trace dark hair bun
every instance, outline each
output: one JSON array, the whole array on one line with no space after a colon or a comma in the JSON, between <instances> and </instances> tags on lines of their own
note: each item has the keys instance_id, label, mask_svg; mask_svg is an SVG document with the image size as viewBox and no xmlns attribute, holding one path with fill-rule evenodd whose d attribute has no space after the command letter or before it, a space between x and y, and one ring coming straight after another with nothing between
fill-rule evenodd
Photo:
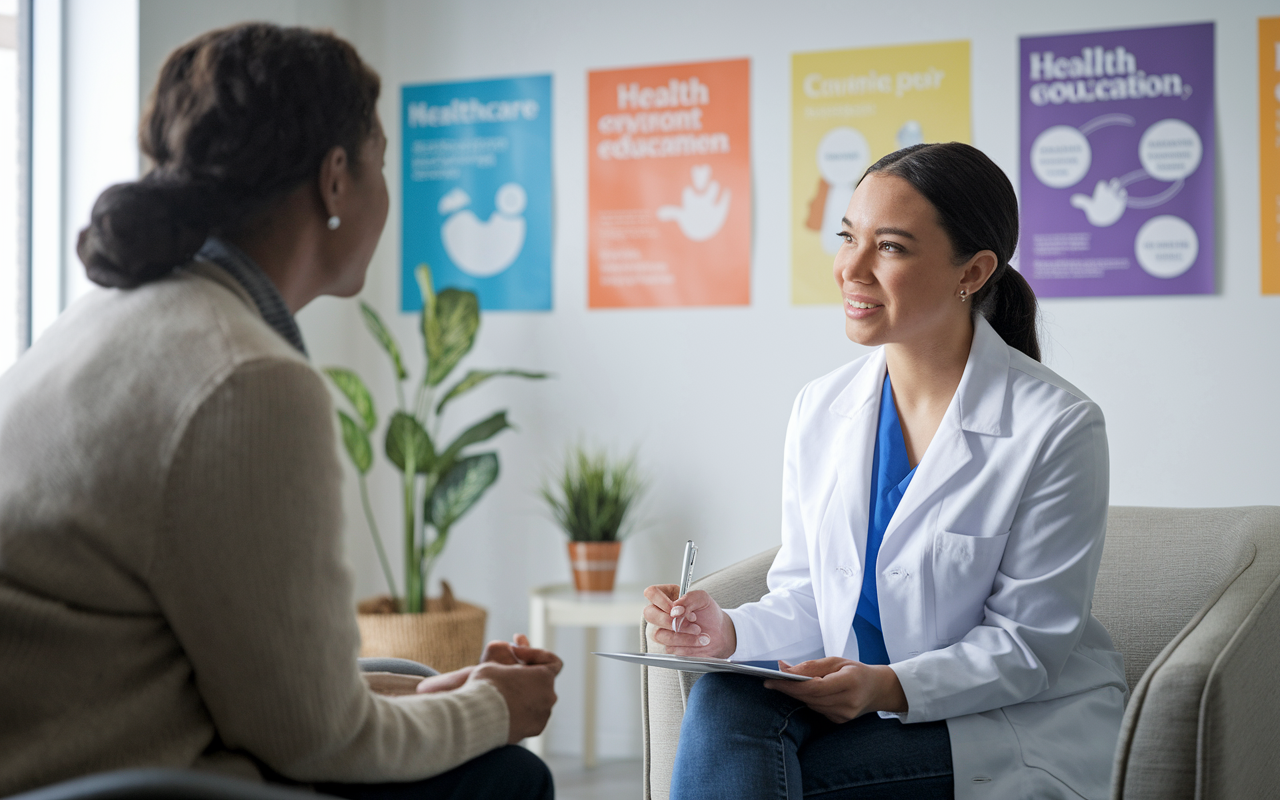
<instances>
[{"instance_id":1,"label":"dark hair bun","mask_svg":"<svg viewBox=\"0 0 1280 800\"><path fill-rule=\"evenodd\" d=\"M159 278L191 259L211 233L227 235L243 230L296 187L315 180L324 157L334 147L344 148L354 167L359 149L374 129L380 81L348 43L327 32L249 23L203 34L175 50L165 62L139 131L139 146L154 168L141 181L113 186L101 195L94 207L89 228L82 232L77 250L91 280L103 286L130 288Z\"/></svg>"},{"instance_id":2,"label":"dark hair bun","mask_svg":"<svg viewBox=\"0 0 1280 800\"><path fill-rule=\"evenodd\" d=\"M161 277L175 266L190 261L210 234L209 215L197 206L208 205L209 195L188 183L159 179L153 173L140 181L114 185L100 195L93 208L89 227L81 231L77 251L90 280L102 286L117 288L132 288Z\"/></svg>"}]
</instances>

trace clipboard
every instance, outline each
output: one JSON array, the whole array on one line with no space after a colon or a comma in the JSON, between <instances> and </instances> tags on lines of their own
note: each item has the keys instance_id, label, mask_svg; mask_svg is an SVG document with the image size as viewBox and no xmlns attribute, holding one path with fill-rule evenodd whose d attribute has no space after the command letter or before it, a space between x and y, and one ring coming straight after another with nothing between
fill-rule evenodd
<instances>
[{"instance_id":1,"label":"clipboard","mask_svg":"<svg viewBox=\"0 0 1280 800\"><path fill-rule=\"evenodd\" d=\"M811 680L811 677L788 673L761 665L775 662L735 662L724 659L648 653L608 652L593 652L594 655L647 666L701 673L722 672L750 675L755 677L799 681Z\"/></svg>"}]
</instances>

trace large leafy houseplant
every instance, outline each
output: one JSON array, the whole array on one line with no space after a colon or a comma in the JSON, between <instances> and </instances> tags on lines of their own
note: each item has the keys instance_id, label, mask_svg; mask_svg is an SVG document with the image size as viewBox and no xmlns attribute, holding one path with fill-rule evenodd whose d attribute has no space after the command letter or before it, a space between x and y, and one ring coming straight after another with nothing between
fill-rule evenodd
<instances>
[{"instance_id":1,"label":"large leafy houseplant","mask_svg":"<svg viewBox=\"0 0 1280 800\"><path fill-rule=\"evenodd\" d=\"M401 612L418 613L426 610L425 597L431 571L447 543L452 527L499 477L498 453L469 450L511 427L504 409L466 428L445 446L440 443L442 413L451 401L492 378L502 376L542 379L546 374L516 370L471 370L445 390L442 385L473 346L480 322L479 305L475 293L450 288L434 293L429 267L421 264L415 272L423 299L420 327L426 358L425 374L414 390L412 406L406 403L405 385L409 378L398 344L378 314L368 304L360 303L365 324L391 361L399 407L389 418L383 438L383 451L399 473L403 500L404 594L399 593L369 499L367 478L374 462L373 437L379 423L372 396L363 380L352 370L330 366L323 371L351 405L354 415L338 410L344 447L357 471L363 509L391 595Z\"/></svg>"}]
</instances>

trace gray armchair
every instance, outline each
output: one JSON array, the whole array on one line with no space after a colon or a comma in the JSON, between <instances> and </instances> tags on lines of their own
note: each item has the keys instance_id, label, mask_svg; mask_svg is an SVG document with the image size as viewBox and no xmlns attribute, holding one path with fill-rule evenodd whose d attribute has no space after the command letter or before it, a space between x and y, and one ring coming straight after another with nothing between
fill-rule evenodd
<instances>
[{"instance_id":1,"label":"gray armchair","mask_svg":"<svg viewBox=\"0 0 1280 800\"><path fill-rule=\"evenodd\" d=\"M1112 507L1092 613L1107 627L1125 660L1126 676L1132 690L1117 748L1112 783L1113 800L1161 800L1271 797L1280 793L1280 557L1280 507L1175 509ZM642 667L642 717L644 729L644 799L666 800L686 697L698 675ZM729 609L757 599L766 592L765 575L777 549L758 554L696 582ZM642 623L642 649L662 652Z\"/></svg>"}]
</instances>

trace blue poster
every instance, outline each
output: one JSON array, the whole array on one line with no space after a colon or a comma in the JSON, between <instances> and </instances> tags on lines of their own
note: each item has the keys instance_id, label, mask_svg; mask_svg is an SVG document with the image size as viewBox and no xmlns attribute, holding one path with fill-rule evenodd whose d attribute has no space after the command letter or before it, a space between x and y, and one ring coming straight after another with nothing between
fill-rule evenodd
<instances>
[{"instance_id":1,"label":"blue poster","mask_svg":"<svg viewBox=\"0 0 1280 800\"><path fill-rule=\"evenodd\" d=\"M482 310L550 310L552 306L551 265L551 76L544 76L407 86L402 89L403 170L402 311L419 311L423 304L413 271L424 262L431 267L436 291L450 286L476 292Z\"/></svg>"}]
</instances>

